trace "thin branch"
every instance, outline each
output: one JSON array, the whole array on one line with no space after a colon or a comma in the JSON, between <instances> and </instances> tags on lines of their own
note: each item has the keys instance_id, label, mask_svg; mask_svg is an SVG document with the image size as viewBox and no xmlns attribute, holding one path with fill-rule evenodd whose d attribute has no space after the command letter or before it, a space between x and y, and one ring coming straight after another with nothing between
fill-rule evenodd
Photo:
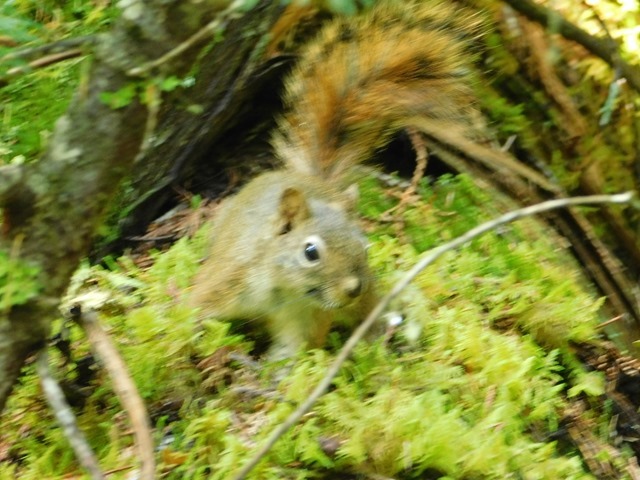
<instances>
[{"instance_id":1,"label":"thin branch","mask_svg":"<svg viewBox=\"0 0 640 480\"><path fill-rule=\"evenodd\" d=\"M34 47L15 50L1 57L0 58L0 66L1 64L20 59L29 62L27 63L13 67L7 70L4 75L0 77L0 87L7 85L11 78L26 74L36 69L47 67L56 63L83 55L85 52L82 47L95 44L97 36L83 36L74 38L60 40L60 41Z\"/></svg>"},{"instance_id":2,"label":"thin branch","mask_svg":"<svg viewBox=\"0 0 640 480\"><path fill-rule=\"evenodd\" d=\"M625 317L622 315L617 315L617 316L601 323L597 325L597 329L602 329L623 319Z\"/></svg>"},{"instance_id":3,"label":"thin branch","mask_svg":"<svg viewBox=\"0 0 640 480\"><path fill-rule=\"evenodd\" d=\"M245 6L244 0L234 0L226 9L216 16L216 18L210 22L186 40L160 57L143 65L131 69L127 72L129 76L139 77L147 75L152 70L178 57L188 50L201 43L207 40L223 27L224 23L228 21Z\"/></svg>"},{"instance_id":4,"label":"thin branch","mask_svg":"<svg viewBox=\"0 0 640 480\"><path fill-rule=\"evenodd\" d=\"M9 78L29 73L35 69L47 67L53 64L83 55L83 50L75 49L46 56L33 61L25 65L9 69L6 73L6 75L0 78L0 82L7 83Z\"/></svg>"},{"instance_id":5,"label":"thin branch","mask_svg":"<svg viewBox=\"0 0 640 480\"><path fill-rule=\"evenodd\" d=\"M66 401L64 394L60 386L51 373L49 366L49 359L46 347L39 352L37 360L37 369L45 397L56 418L71 446L79 462L93 480L103 480L106 478L100 468L97 458L88 443L86 438L77 423L75 415Z\"/></svg>"},{"instance_id":6,"label":"thin branch","mask_svg":"<svg viewBox=\"0 0 640 480\"><path fill-rule=\"evenodd\" d=\"M632 456L628 461L627 465L627 469L626 469L630 476L632 480L640 480L640 468L638 464L638 461L636 456Z\"/></svg>"},{"instance_id":7,"label":"thin branch","mask_svg":"<svg viewBox=\"0 0 640 480\"><path fill-rule=\"evenodd\" d=\"M498 174L515 175L531 183L547 192L557 195L561 192L558 186L545 177L542 173L516 160L510 155L466 138L453 131L441 122L423 117L416 117L411 119L411 124L421 132L434 140L445 148L452 148L467 158L471 159Z\"/></svg>"},{"instance_id":8,"label":"thin branch","mask_svg":"<svg viewBox=\"0 0 640 480\"><path fill-rule=\"evenodd\" d=\"M134 383L129 374L124 361L104 330L99 325L96 311L80 312L78 318L88 337L97 357L101 359L112 380L114 389L124 409L128 414L133 430L141 466L138 479L151 480L155 478L155 459L150 425L145 405L138 393Z\"/></svg>"},{"instance_id":9,"label":"thin branch","mask_svg":"<svg viewBox=\"0 0 640 480\"><path fill-rule=\"evenodd\" d=\"M34 58L54 54L95 44L97 39L96 35L91 35L65 39L47 44L38 46L15 50L8 53L0 58L0 63L18 59L28 60Z\"/></svg>"},{"instance_id":10,"label":"thin branch","mask_svg":"<svg viewBox=\"0 0 640 480\"><path fill-rule=\"evenodd\" d=\"M604 32L610 48L615 49L617 45L613 37L610 32L608 27L606 23L594 8L585 0L580 1L582 2L584 8L590 10L592 15L596 20L600 27Z\"/></svg>"},{"instance_id":11,"label":"thin branch","mask_svg":"<svg viewBox=\"0 0 640 480\"><path fill-rule=\"evenodd\" d=\"M619 69L622 75L636 91L640 92L640 67L624 62L619 56L617 46L606 38L598 38L591 35L563 17L557 12L546 8L529 0L505 0L512 8L546 27L551 26L564 37L581 45L613 67Z\"/></svg>"},{"instance_id":12,"label":"thin branch","mask_svg":"<svg viewBox=\"0 0 640 480\"><path fill-rule=\"evenodd\" d=\"M7 47L15 47L19 44L16 40L11 37L4 35L0 35L0 46Z\"/></svg>"},{"instance_id":13,"label":"thin branch","mask_svg":"<svg viewBox=\"0 0 640 480\"><path fill-rule=\"evenodd\" d=\"M233 480L243 480L246 476L261 460L270 450L280 437L303 417L326 391L330 386L343 364L351 354L356 345L364 336L388 306L391 301L399 295L416 277L421 272L446 252L456 249L477 237L500 226L528 216L536 215L549 210L576 205L610 203L628 203L632 198L631 192L614 195L602 195L586 196L551 200L527 207L509 212L493 220L480 225L470 230L461 236L447 243L433 249L422 257L419 261L393 288L376 306L353 333L343 347L324 377L308 397L285 421L275 428L264 444L236 475Z\"/></svg>"}]
</instances>

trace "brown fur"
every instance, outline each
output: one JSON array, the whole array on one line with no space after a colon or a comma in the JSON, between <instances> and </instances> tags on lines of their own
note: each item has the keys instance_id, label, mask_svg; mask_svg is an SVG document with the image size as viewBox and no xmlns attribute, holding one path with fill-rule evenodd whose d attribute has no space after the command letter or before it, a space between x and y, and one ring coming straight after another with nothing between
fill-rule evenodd
<instances>
[{"instance_id":1,"label":"brown fur","mask_svg":"<svg viewBox=\"0 0 640 480\"><path fill-rule=\"evenodd\" d=\"M339 19L329 24L303 52L298 65L287 81L285 103L289 110L279 122L273 141L276 154L284 161L285 169L259 176L226 201L216 221L210 254L195 282L191 298L192 305L200 307L203 314L222 319L263 320L273 340L272 356L292 356L301 346L321 346L332 323L339 321L349 325L362 320L376 301L366 257L366 241L352 219L354 192L342 182L354 165L367 159L398 130L414 126L419 132L433 120L448 130L470 135L474 101L468 85L467 48L480 23L467 14L438 1L396 2L378 5L373 11L358 18Z\"/></svg>"},{"instance_id":2,"label":"brown fur","mask_svg":"<svg viewBox=\"0 0 640 480\"><path fill-rule=\"evenodd\" d=\"M463 134L470 130L474 99L469 87L469 45L480 29L480 20L448 3L435 1L393 2L379 6L370 13L356 18L341 19L333 22L302 52L299 62L287 81L285 103L289 110L279 122L279 130L274 136L275 153L286 163L287 168L330 178L338 177L371 156L374 150L385 145L398 130L413 126L412 119L418 117L434 118L451 124Z\"/></svg>"}]
</instances>

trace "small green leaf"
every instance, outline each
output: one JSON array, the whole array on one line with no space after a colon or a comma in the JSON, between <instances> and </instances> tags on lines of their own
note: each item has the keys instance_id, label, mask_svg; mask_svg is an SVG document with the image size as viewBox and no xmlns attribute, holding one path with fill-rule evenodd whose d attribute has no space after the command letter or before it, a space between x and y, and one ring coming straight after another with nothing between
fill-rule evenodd
<instances>
[{"instance_id":1,"label":"small green leaf","mask_svg":"<svg viewBox=\"0 0 640 480\"><path fill-rule=\"evenodd\" d=\"M137 93L137 86L133 82L114 92L101 92L99 97L102 102L114 110L117 109L123 108L131 104Z\"/></svg>"},{"instance_id":2,"label":"small green leaf","mask_svg":"<svg viewBox=\"0 0 640 480\"><path fill-rule=\"evenodd\" d=\"M175 76L171 76L163 79L159 82L159 86L161 90L169 92L174 90L182 85L182 80Z\"/></svg>"},{"instance_id":3,"label":"small green leaf","mask_svg":"<svg viewBox=\"0 0 640 480\"><path fill-rule=\"evenodd\" d=\"M580 373L576 379L575 385L569 389L568 396L572 398L582 393L584 393L590 396L599 396L605 394L605 385L603 376L597 372Z\"/></svg>"}]
</instances>

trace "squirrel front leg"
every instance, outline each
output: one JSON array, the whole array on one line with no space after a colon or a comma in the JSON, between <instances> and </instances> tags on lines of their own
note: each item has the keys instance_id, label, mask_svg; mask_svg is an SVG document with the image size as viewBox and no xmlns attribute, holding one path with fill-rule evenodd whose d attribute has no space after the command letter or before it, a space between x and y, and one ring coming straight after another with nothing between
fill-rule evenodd
<instances>
[{"instance_id":1,"label":"squirrel front leg","mask_svg":"<svg viewBox=\"0 0 640 480\"><path fill-rule=\"evenodd\" d=\"M332 326L338 323L345 327L350 331L366 318L380 300L374 287L370 286L359 298L357 302L343 309L327 310L309 304L305 302L295 305L289 305L271 314L267 321L267 327L273 343L269 351L269 357L274 360L292 357L303 348L322 348L325 344L326 338ZM383 329L382 323L378 322L366 337L371 340L380 335Z\"/></svg>"},{"instance_id":2,"label":"squirrel front leg","mask_svg":"<svg viewBox=\"0 0 640 480\"><path fill-rule=\"evenodd\" d=\"M272 361L291 357L298 353L302 348L315 348L322 347L335 316L334 312L316 307L303 302L297 305L290 305L270 314L267 320L267 327L273 342L268 354Z\"/></svg>"}]
</instances>

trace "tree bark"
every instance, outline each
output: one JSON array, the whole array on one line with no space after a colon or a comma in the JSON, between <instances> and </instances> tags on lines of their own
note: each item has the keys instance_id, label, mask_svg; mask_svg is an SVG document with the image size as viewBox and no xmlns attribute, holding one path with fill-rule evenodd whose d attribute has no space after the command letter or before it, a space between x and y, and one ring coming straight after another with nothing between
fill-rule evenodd
<instances>
[{"instance_id":1,"label":"tree bark","mask_svg":"<svg viewBox=\"0 0 640 480\"><path fill-rule=\"evenodd\" d=\"M162 214L167 202L176 197L175 186L181 187L195 177L202 179L204 170L219 171L221 162L210 152L212 147L223 143L230 130L240 122L252 122L257 118L256 103L264 104L264 99L256 100L255 96L270 79L280 73L285 62L278 60L269 63L264 54L269 32L282 9L279 1L263 1L241 18L229 23L222 38L215 41L215 48L201 55L191 70L195 72L192 87L178 89L168 94L157 116L157 123L152 140L140 154L133 168L131 182L123 192L121 204L128 212L125 218L118 219L119 235L115 241L102 246L96 256L98 258L125 245L128 237L142 233L153 219ZM237 142L242 143L246 135L244 130L237 135ZM273 111L265 114L273 120ZM272 97L279 98L276 91Z\"/></svg>"},{"instance_id":2,"label":"tree bark","mask_svg":"<svg viewBox=\"0 0 640 480\"><path fill-rule=\"evenodd\" d=\"M0 170L0 201L4 214L3 231L0 237L0 251L16 252L19 260L37 267L39 271L40 294L21 305L12 307L0 321L0 413L4 407L20 371L28 356L44 345L49 333L51 320L57 315L57 306L80 259L86 256L109 203L123 180L131 171L145 134L149 134L149 108L141 100L140 92L148 86L143 79L131 77L132 69L146 65L179 46L214 19L222 20L213 35L221 35L231 21L242 22L243 15L227 5L242 3L210 0L188 8L185 2L157 0L129 1L111 32L99 39L92 63L90 76L84 88L77 92L68 112L58 120L48 149L40 161L23 167L6 167ZM181 76L191 67L203 45L194 45L176 56L170 57L152 70L153 76ZM211 90L211 100L224 104L226 91L238 76L238 65L244 64L241 56L229 74L226 63L209 62L225 73ZM103 92L118 92L133 85L137 93L123 106L113 109L103 101ZM264 7L276 2L262 1L245 16L259 16ZM247 38L244 52L252 50L262 35L256 34ZM236 59L237 51L219 52L216 46L212 54ZM164 145L177 140L170 137ZM163 117L168 122L171 114Z\"/></svg>"}]
</instances>

